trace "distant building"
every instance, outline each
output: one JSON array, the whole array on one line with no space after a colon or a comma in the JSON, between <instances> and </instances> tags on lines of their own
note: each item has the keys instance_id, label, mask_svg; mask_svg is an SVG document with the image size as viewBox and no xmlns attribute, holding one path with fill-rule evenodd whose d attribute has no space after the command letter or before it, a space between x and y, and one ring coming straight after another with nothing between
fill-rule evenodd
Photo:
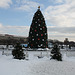
<instances>
[{"instance_id":1,"label":"distant building","mask_svg":"<svg viewBox=\"0 0 75 75\"><path fill-rule=\"evenodd\" d=\"M6 34L4 35L0 35L0 44L12 44L10 45L14 44L13 45L17 42L24 43L25 45L28 41L28 37L17 36L13 35Z\"/></svg>"}]
</instances>

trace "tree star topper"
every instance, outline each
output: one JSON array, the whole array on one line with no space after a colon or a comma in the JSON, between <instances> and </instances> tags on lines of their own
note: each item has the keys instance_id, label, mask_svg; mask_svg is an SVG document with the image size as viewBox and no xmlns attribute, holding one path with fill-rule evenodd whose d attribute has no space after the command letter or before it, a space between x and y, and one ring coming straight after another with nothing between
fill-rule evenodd
<instances>
[{"instance_id":1,"label":"tree star topper","mask_svg":"<svg viewBox=\"0 0 75 75\"><path fill-rule=\"evenodd\" d=\"M37 7L40 9L40 6Z\"/></svg>"}]
</instances>

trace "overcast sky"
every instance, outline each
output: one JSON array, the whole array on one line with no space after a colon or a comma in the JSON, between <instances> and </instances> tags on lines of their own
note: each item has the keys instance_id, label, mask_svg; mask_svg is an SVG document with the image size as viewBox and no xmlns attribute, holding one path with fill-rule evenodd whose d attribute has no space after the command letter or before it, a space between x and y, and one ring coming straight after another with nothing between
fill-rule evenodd
<instances>
[{"instance_id":1,"label":"overcast sky","mask_svg":"<svg viewBox=\"0 0 75 75\"><path fill-rule=\"evenodd\" d=\"M29 32L29 28L31 24L34 13L36 12L38 8L36 7L41 6L41 9L40 9L42 12L44 16L48 30L48 38L51 39L57 39L63 41L64 41L65 38L68 38L71 42L72 40L75 41L75 0L0 0L0 34L8 34L15 35L24 36L28 37Z\"/></svg>"}]
</instances>

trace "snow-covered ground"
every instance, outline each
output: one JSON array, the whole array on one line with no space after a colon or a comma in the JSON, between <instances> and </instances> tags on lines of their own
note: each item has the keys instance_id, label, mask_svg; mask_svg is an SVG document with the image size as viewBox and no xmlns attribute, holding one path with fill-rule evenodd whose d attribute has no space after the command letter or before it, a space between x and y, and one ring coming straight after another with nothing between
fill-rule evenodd
<instances>
[{"instance_id":1,"label":"snow-covered ground","mask_svg":"<svg viewBox=\"0 0 75 75\"><path fill-rule=\"evenodd\" d=\"M13 56L12 55L6 56L7 55L2 55L2 51L0 51L0 75L74 75L75 73L75 57L68 57L66 56L66 52L64 51L62 52L63 56L63 61L50 60L50 56L49 58L50 53L45 51L43 51L42 55L45 57L42 58L38 58L37 56L41 54L41 51L30 51L28 52L29 56L28 59L30 60L21 60L13 59ZM47 55L48 53L48 57Z\"/></svg>"}]
</instances>

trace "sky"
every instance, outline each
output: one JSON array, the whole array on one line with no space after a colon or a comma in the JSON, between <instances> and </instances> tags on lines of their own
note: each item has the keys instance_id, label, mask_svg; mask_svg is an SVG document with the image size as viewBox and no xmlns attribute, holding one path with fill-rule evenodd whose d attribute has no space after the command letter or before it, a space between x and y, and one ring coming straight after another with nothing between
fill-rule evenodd
<instances>
[{"instance_id":1,"label":"sky","mask_svg":"<svg viewBox=\"0 0 75 75\"><path fill-rule=\"evenodd\" d=\"M62 41L64 41L65 38L67 38L71 41L75 41L75 0L0 0L0 34L5 34L16 35L28 37L29 33L29 29L32 22L33 16L36 11L37 11L39 5L41 7L40 9L45 19L46 24L48 29L47 28L48 32L48 39L52 39L52 40L56 39Z\"/></svg>"}]
</instances>

